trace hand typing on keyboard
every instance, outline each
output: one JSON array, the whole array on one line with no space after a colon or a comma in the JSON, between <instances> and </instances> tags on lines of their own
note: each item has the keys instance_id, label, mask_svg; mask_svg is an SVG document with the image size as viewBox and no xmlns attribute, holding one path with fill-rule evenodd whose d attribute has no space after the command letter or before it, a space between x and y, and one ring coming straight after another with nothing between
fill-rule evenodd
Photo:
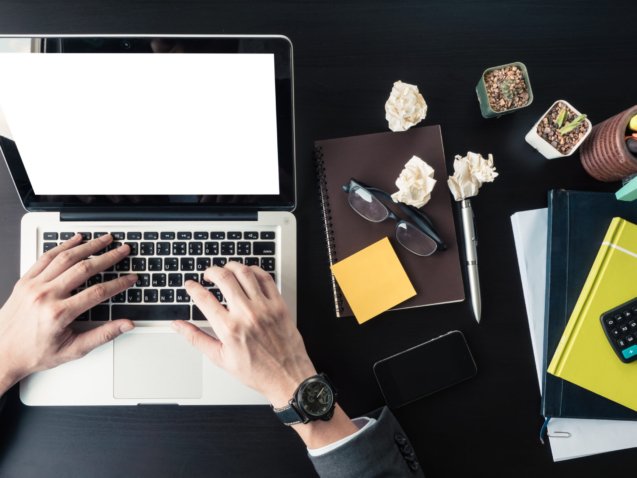
<instances>
[{"instance_id":1,"label":"hand typing on keyboard","mask_svg":"<svg viewBox=\"0 0 637 478\"><path fill-rule=\"evenodd\" d=\"M72 238L43 254L18 282L8 300L0 310L0 395L24 377L34 372L50 368L80 357L134 327L132 321L124 319L107 322L96 328L79 333L69 327L76 317L94 306L132 286L138 278L135 274L123 275L113 280L91 286L72 296L74 291L94 275L116 264L130 253L129 245L125 245L101 254L113 240L109 234L84 243L80 234L76 234Z\"/></svg>"},{"instance_id":2,"label":"hand typing on keyboard","mask_svg":"<svg viewBox=\"0 0 637 478\"><path fill-rule=\"evenodd\" d=\"M218 366L232 374L248 386L263 394L277 408L286 406L300 382L317 373L307 353L301 336L293 321L286 305L269 273L256 266L249 266L230 261L223 267L214 266L205 270L204 278L217 286L225 298L228 307L223 307L213 294L199 283L190 280L185 283L187 292L209 321L217 337L213 337L191 323L179 320L172 323L173 327ZM330 422L320 421L292 426L310 448L316 448L335 441L357 430L338 405Z\"/></svg>"}]
</instances>

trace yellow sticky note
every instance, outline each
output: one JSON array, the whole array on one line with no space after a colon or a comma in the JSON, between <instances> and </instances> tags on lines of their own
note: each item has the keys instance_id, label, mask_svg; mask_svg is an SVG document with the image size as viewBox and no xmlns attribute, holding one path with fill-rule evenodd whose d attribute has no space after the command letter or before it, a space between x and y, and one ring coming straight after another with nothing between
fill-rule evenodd
<instances>
[{"instance_id":1,"label":"yellow sticky note","mask_svg":"<svg viewBox=\"0 0 637 478\"><path fill-rule=\"evenodd\" d=\"M332 265L331 269L358 322L363 323L411 297L416 296L416 292L398 258L388 238L385 238Z\"/></svg>"}]
</instances>

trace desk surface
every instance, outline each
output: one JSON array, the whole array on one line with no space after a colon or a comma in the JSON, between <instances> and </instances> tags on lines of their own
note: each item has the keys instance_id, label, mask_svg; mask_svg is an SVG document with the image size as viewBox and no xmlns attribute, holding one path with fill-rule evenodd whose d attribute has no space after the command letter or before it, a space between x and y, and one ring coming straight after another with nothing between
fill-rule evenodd
<instances>
[{"instance_id":1,"label":"desk surface","mask_svg":"<svg viewBox=\"0 0 637 478\"><path fill-rule=\"evenodd\" d=\"M591 476L625 472L637 457L634 449L553 465L548 447L539 444L539 396L509 218L514 211L545 206L548 188L615 190L617 185L604 185L586 177L577 157L547 161L523 141L527 130L555 99L566 98L596 123L634 104L637 73L635 61L634 8L630 2L563 1L507 2L344 1L208 2L193 1L97 2L41 1L0 3L0 33L182 32L187 33L284 33L292 39L295 48L297 149L299 202L297 212L299 249L299 326L318 369L326 371L340 387L342 405L353 417L383 404L370 367L378 359L454 328L465 332L480 369L477 378L396 412L429 476L562 476ZM468 302L388 314L359 327L353 319L335 319L312 159L312 140L386 130L383 106L395 79L418 84L430 107L425 124L441 124L449 165L454 154L472 150L494 154L500 177L473 201L479 234L483 305L482 325L476 325ZM312 476L313 470L293 432L280 426L266 407L181 408L27 408L19 404L14 389L0 426L0 476L11 476L119 476ZM523 61L529 69L535 100L529 108L499 119L481 118L474 88L484 68L516 60ZM0 301L6 299L18 274L19 219L23 213L5 167L0 165Z\"/></svg>"}]
</instances>

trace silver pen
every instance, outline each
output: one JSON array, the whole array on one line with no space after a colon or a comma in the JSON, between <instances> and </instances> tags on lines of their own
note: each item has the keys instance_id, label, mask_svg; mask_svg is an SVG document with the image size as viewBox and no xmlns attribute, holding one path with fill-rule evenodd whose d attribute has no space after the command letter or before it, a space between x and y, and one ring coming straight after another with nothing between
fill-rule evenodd
<instances>
[{"instance_id":1,"label":"silver pen","mask_svg":"<svg viewBox=\"0 0 637 478\"><path fill-rule=\"evenodd\" d=\"M468 274L471 299L473 311L477 322L480 323L481 313L481 298L477 256L477 240L475 232L474 220L474 216L471 204L468 199L461 200L461 209L465 248L466 262Z\"/></svg>"}]
</instances>

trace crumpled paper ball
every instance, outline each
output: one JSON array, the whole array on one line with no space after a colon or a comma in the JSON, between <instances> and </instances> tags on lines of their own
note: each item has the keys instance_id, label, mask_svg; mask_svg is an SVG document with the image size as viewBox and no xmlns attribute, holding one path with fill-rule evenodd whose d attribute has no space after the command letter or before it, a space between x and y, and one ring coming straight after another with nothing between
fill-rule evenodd
<instances>
[{"instance_id":1,"label":"crumpled paper ball","mask_svg":"<svg viewBox=\"0 0 637 478\"><path fill-rule=\"evenodd\" d=\"M401 202L419 208L423 206L430 200L432 192L437 180L433 179L434 173L434 169L430 167L427 163L417 156L413 156L405 165L395 183L399 190L391 195L392 199L396 202Z\"/></svg>"},{"instance_id":2,"label":"crumpled paper ball","mask_svg":"<svg viewBox=\"0 0 637 478\"><path fill-rule=\"evenodd\" d=\"M456 201L460 201L477 195L482 184L486 182L493 182L498 175L494 166L492 153L488 155L488 159L485 159L481 154L469 152L464 156L456 155L454 159L454 174L448 178L447 184Z\"/></svg>"},{"instance_id":3,"label":"crumpled paper ball","mask_svg":"<svg viewBox=\"0 0 637 478\"><path fill-rule=\"evenodd\" d=\"M395 132L404 131L417 124L425 118L427 111L427 105L423 97L419 92L418 86L398 81L394 83L390 96L385 104L386 120L388 121L389 129Z\"/></svg>"}]
</instances>

